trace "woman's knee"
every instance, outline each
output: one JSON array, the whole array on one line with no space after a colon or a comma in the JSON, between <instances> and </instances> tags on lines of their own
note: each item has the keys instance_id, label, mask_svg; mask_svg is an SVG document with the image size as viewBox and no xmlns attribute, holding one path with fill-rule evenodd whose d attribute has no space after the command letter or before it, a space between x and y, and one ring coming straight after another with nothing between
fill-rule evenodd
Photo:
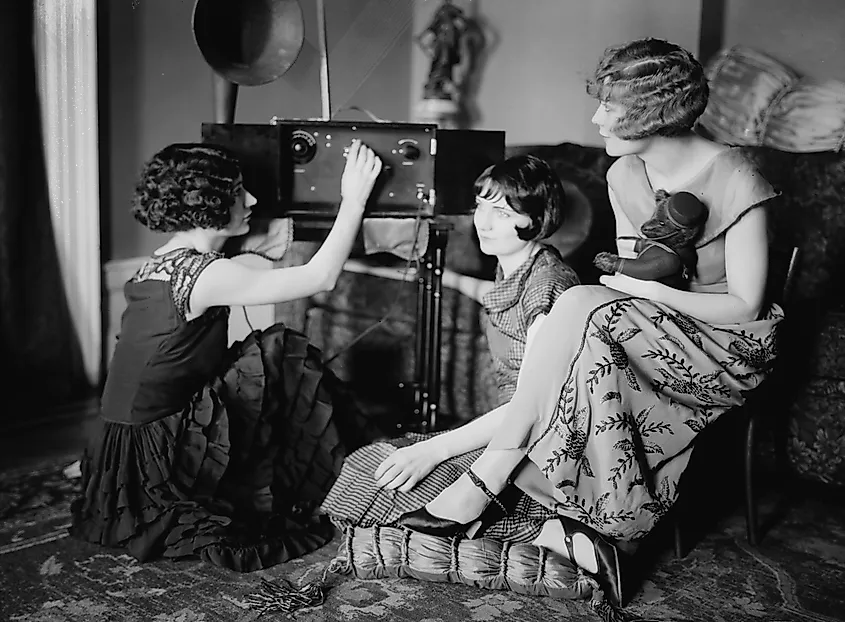
<instances>
[{"instance_id":1,"label":"woman's knee","mask_svg":"<svg viewBox=\"0 0 845 622\"><path fill-rule=\"evenodd\" d=\"M572 327L585 323L596 308L619 297L618 293L604 286L586 285L578 285L565 290L554 304L547 320L554 316L561 324Z\"/></svg>"}]
</instances>

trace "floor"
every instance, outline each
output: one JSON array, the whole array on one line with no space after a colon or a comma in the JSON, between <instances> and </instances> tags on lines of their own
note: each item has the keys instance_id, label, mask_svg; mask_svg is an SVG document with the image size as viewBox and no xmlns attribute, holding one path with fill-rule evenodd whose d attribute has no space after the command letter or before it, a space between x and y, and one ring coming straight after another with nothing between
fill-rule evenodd
<instances>
[{"instance_id":1,"label":"floor","mask_svg":"<svg viewBox=\"0 0 845 622\"><path fill-rule=\"evenodd\" d=\"M97 399L91 398L55 410L38 419L0 430L0 471L26 469L58 459L73 463L84 447L88 436L97 421ZM761 499L763 540L760 550L774 559L789 549L788 543L779 535L790 509L809 502L816 508L817 522L821 523L831 516L845 516L845 494L841 491L820 487L795 478L777 479L771 477L760 477L759 495ZM698 495L700 502L687 510L684 531L686 552L696 548L696 543L702 543L718 518L712 515L714 496ZM662 529L658 529L649 537L654 544L638 555L641 572L647 574L672 547L673 531L668 524ZM733 495L719 496L719 503L728 517L738 526L742 524L742 497L736 490ZM679 571L702 563L703 555L701 551L677 562ZM833 550L833 561L820 557L819 568L833 568L845 563L845 557ZM823 621L844 619L837 616L809 616L811 620ZM701 524L696 524L700 514L710 516ZM708 470L705 478L712 479L712 471ZM839 523L838 531L845 529L845 525ZM767 473L763 464L761 476Z\"/></svg>"}]
</instances>

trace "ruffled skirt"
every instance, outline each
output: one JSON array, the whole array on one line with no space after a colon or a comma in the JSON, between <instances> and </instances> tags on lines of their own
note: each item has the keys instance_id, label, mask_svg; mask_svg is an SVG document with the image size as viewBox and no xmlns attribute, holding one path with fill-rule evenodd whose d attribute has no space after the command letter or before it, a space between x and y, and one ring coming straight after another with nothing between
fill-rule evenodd
<instances>
[{"instance_id":1,"label":"ruffled skirt","mask_svg":"<svg viewBox=\"0 0 845 622\"><path fill-rule=\"evenodd\" d=\"M139 561L199 555L206 561L241 572L259 570L303 555L326 544L334 536L330 522L314 513L338 476L344 457L356 448L381 436L380 429L359 410L340 380L322 365L319 351L300 334L279 325L257 332L231 347L231 364L225 373L203 389L183 411L146 423L135 425L102 420L82 460L82 496L73 503L71 535L93 543L124 548Z\"/></svg>"}]
</instances>

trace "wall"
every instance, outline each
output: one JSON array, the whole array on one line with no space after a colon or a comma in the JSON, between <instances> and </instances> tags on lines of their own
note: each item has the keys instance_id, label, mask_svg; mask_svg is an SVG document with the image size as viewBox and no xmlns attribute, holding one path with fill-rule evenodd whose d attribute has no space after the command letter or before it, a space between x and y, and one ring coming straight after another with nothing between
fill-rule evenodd
<instances>
[{"instance_id":1,"label":"wall","mask_svg":"<svg viewBox=\"0 0 845 622\"><path fill-rule=\"evenodd\" d=\"M580 0L455 0L459 5L482 22L490 40L490 47L483 65L483 73L474 103L477 107L476 127L480 129L505 129L510 145L569 141L593 146L601 144L598 135L590 122L596 103L585 94L585 83L605 47L645 36L654 36L669 39L697 54L702 0L591 0L587 2ZM412 55L412 100L417 101L428 67L428 61L420 51L415 49ZM415 33L423 30L440 4L439 0L422 0L415 3Z\"/></svg>"},{"instance_id":2,"label":"wall","mask_svg":"<svg viewBox=\"0 0 845 622\"><path fill-rule=\"evenodd\" d=\"M199 140L201 122L213 121L211 71L194 43L191 22L195 0L101 0L98 6L101 26L100 77L101 101L102 180L103 242L103 261L147 255L164 241L162 237L146 230L132 219L129 209L133 186L142 163L156 151L170 142ZM338 92L332 96L334 106L357 105L383 118L406 121L409 107L410 79L409 75L411 7L407 0L357 0L353 2L326 2L326 27L332 85ZM288 72L277 81L263 86L239 88L236 122L263 123L275 115L286 118L321 117L321 109L316 0L299 0L303 13L306 40L298 58ZM365 118L359 112L341 111L336 117L342 119ZM383 42L385 32L401 33Z\"/></svg>"},{"instance_id":3,"label":"wall","mask_svg":"<svg viewBox=\"0 0 845 622\"><path fill-rule=\"evenodd\" d=\"M769 54L790 67L802 75L821 80L830 79L845 81L845 0L726 0L723 45L727 47L738 44L752 47Z\"/></svg>"},{"instance_id":4,"label":"wall","mask_svg":"<svg viewBox=\"0 0 845 622\"><path fill-rule=\"evenodd\" d=\"M845 0L683 0L454 0L481 21L491 41L481 73L475 113L477 128L506 130L509 145L568 141L598 146L597 135L590 122L595 103L584 93L584 82L605 46L644 36L666 37L698 53L700 31L722 32L723 45L746 44L771 53L800 72L817 78L845 78ZM210 71L193 42L191 19L194 0L101 0L101 82L102 184L104 261L146 254L162 241L135 223L127 213L133 184L142 161L167 142L198 139L200 123L212 119ZM332 89L337 98L370 110L379 117L399 121L412 120L429 62L412 38L426 27L441 0L330 0L326 3ZM316 27L316 0L301 0L307 41L295 65L278 81L265 86L240 89L236 121L264 122L274 115L286 117L318 117L321 111ZM383 58L348 35L353 25L370 24L372 37L409 22ZM337 118L360 118L347 111ZM372 65L370 74L361 68Z\"/></svg>"}]
</instances>

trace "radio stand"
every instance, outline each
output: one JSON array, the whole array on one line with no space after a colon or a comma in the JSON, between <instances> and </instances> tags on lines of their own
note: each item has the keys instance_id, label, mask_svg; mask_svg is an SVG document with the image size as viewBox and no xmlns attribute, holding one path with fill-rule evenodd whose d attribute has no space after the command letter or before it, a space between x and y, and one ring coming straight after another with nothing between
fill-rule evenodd
<instances>
[{"instance_id":1,"label":"radio stand","mask_svg":"<svg viewBox=\"0 0 845 622\"><path fill-rule=\"evenodd\" d=\"M417 275L416 321L413 380L397 384L403 395L402 401L411 411L410 416L399 418L396 422L397 432L432 432L438 430L442 423L439 412L441 382L442 306L442 281L449 234L455 225L446 218L435 217L424 221L429 228L428 244ZM301 241L315 241L322 240L331 223L323 219L305 219L298 216L295 239Z\"/></svg>"},{"instance_id":2,"label":"radio stand","mask_svg":"<svg viewBox=\"0 0 845 622\"><path fill-rule=\"evenodd\" d=\"M417 302L416 317L417 321L415 351L415 377L411 386L413 390L414 416L412 427L419 432L431 432L437 430L438 422L441 380L440 374L442 331L442 280L445 263L445 255L449 232L453 227L452 223L435 219L429 222L429 240L422 268L419 273L417 284Z\"/></svg>"}]
</instances>

